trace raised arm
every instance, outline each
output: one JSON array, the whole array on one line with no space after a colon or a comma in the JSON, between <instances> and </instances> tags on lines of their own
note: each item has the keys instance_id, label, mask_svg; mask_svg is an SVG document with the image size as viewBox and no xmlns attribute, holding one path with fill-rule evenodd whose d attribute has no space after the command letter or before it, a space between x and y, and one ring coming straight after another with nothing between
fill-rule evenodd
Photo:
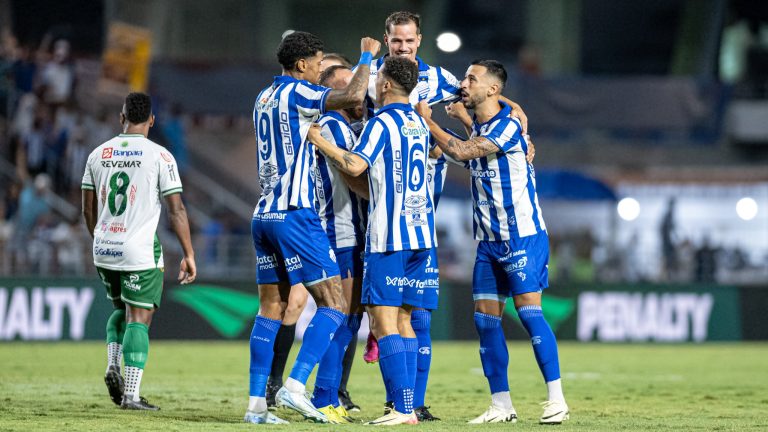
<instances>
[{"instance_id":1,"label":"raised arm","mask_svg":"<svg viewBox=\"0 0 768 432\"><path fill-rule=\"evenodd\" d=\"M365 98L368 88L370 72L370 66L372 59L378 52L381 46L380 42L371 38L365 37L361 39L361 53L360 61L348 86L344 89L337 89L331 90L326 99L325 106L326 111L336 110L346 108L352 108L361 104Z\"/></svg>"},{"instance_id":2,"label":"raised arm","mask_svg":"<svg viewBox=\"0 0 768 432\"><path fill-rule=\"evenodd\" d=\"M444 131L440 126L431 119L431 108L426 104L422 102L416 106L416 110L425 120L430 129L431 133L439 147L449 156L458 161L465 161L474 159L498 152L499 148L487 138L481 137L472 138L467 140L461 140Z\"/></svg>"},{"instance_id":3,"label":"raised arm","mask_svg":"<svg viewBox=\"0 0 768 432\"><path fill-rule=\"evenodd\" d=\"M321 136L321 126L317 124L312 124L306 138L311 142L340 170L354 177L356 177L363 173L369 166L364 159L353 153L338 147Z\"/></svg>"},{"instance_id":4,"label":"raised arm","mask_svg":"<svg viewBox=\"0 0 768 432\"><path fill-rule=\"evenodd\" d=\"M180 242L184 256L181 261L178 279L181 284L187 284L193 282L196 277L196 265L186 210L182 201L180 192L165 196L165 200L168 207L168 213L171 228Z\"/></svg>"}]
</instances>

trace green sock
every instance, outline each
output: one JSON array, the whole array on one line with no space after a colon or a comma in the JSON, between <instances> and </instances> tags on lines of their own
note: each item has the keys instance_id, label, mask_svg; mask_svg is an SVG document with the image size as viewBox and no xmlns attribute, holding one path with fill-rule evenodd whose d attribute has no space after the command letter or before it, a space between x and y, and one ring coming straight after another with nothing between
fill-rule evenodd
<instances>
[{"instance_id":1,"label":"green sock","mask_svg":"<svg viewBox=\"0 0 768 432\"><path fill-rule=\"evenodd\" d=\"M144 369L148 354L149 346L148 327L144 324L136 322L127 324L123 342L123 353L125 365L142 369Z\"/></svg>"}]
</instances>

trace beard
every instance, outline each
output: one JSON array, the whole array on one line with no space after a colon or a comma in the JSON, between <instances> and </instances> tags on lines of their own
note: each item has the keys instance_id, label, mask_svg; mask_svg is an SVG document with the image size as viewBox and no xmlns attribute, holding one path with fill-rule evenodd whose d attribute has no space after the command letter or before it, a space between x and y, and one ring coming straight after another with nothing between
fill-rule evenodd
<instances>
[{"instance_id":1,"label":"beard","mask_svg":"<svg viewBox=\"0 0 768 432\"><path fill-rule=\"evenodd\" d=\"M470 96L472 95L468 96L466 100L462 101L462 103L466 109L470 109L473 110L477 107L476 106L483 102L486 99L481 95Z\"/></svg>"}]
</instances>

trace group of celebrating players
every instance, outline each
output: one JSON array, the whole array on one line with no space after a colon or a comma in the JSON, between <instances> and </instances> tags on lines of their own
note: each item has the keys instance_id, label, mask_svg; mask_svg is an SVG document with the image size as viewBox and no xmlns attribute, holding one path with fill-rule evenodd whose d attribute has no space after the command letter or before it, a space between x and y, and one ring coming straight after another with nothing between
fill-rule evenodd
<instances>
[{"instance_id":1,"label":"group of celebrating players","mask_svg":"<svg viewBox=\"0 0 768 432\"><path fill-rule=\"evenodd\" d=\"M469 423L515 422L518 418L510 396L507 372L509 357L501 322L506 300L510 297L527 332L549 393L539 423L559 424L570 416L562 391L556 339L541 310L541 291L547 287L548 237L535 190L532 147L525 134L527 119L519 106L501 95L508 76L502 64L491 59L473 62L460 82L446 70L426 64L416 54L422 38L419 15L397 11L386 18L384 40L390 52L374 61L381 43L370 38L362 38L359 64L351 68L338 56L323 56L323 41L308 32L294 32L284 37L276 52L283 73L258 94L253 111L261 195L253 215L252 232L256 255L260 309L251 333L249 402L244 421L259 424L287 424L270 410L275 406L289 408L318 423L348 423L355 407L341 383L348 370L364 310L372 324L366 360L378 361L386 390L384 415L366 424L395 425L437 420L424 404L432 352L430 333L431 312L438 307L439 284L435 216L449 161L469 169L474 212L473 227L478 246L473 278L474 322L480 338L480 359L491 390L492 405ZM158 410L138 394L149 345L147 330L162 290L162 253L155 234L162 196L170 206L171 225L184 249L179 280L189 284L197 277L186 215L180 198L181 184L173 157L145 137L154 120L148 95L130 94L120 115L124 133L98 147L89 157L83 181L83 212L94 241L94 262L116 308L107 325L108 364L105 380L113 401L127 409ZM318 308L307 329L298 355L285 383L282 376L298 318L311 294ZM445 102L448 115L463 124L468 140L440 126L431 119L431 105ZM305 383L319 364L312 398L307 397ZM125 379L120 372L121 354L125 361Z\"/></svg>"}]
</instances>

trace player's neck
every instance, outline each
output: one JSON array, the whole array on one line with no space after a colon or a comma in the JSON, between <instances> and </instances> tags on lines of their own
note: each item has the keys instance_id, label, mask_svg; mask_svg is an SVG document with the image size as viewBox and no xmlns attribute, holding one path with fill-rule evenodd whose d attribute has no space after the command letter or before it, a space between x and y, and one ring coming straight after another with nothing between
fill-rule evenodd
<instances>
[{"instance_id":1,"label":"player's neck","mask_svg":"<svg viewBox=\"0 0 768 432\"><path fill-rule=\"evenodd\" d=\"M396 103L409 104L410 102L409 97L400 95L392 94L386 94L383 98L382 104L381 105L382 107L388 105Z\"/></svg>"},{"instance_id":2,"label":"player's neck","mask_svg":"<svg viewBox=\"0 0 768 432\"><path fill-rule=\"evenodd\" d=\"M304 73L294 70L287 70L283 69L283 71L282 75L291 77L298 80L305 80L304 75Z\"/></svg>"},{"instance_id":3,"label":"player's neck","mask_svg":"<svg viewBox=\"0 0 768 432\"><path fill-rule=\"evenodd\" d=\"M129 134L142 135L146 138L148 135L149 127L150 126L146 123L136 125L130 124L126 125L123 129L123 134Z\"/></svg>"},{"instance_id":4,"label":"player's neck","mask_svg":"<svg viewBox=\"0 0 768 432\"><path fill-rule=\"evenodd\" d=\"M476 106L474 112L477 122L481 124L487 122L497 115L501 110L501 106L499 102L498 98L488 98L483 102Z\"/></svg>"}]
</instances>

